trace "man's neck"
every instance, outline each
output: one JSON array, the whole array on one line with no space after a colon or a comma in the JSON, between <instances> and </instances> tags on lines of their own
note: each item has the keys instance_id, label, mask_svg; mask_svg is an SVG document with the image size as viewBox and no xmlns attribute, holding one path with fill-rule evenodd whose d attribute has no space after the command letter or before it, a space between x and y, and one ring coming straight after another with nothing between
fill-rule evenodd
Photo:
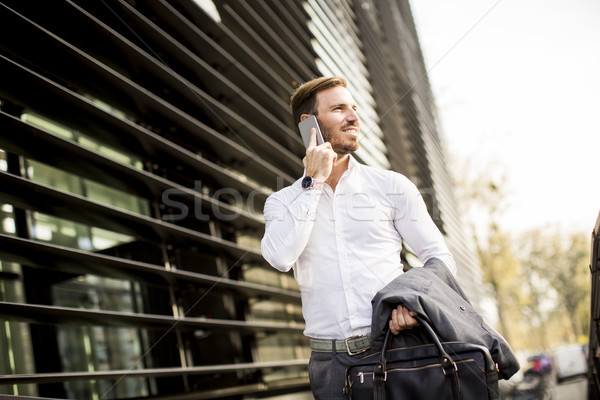
<instances>
[{"instance_id":1,"label":"man's neck","mask_svg":"<svg viewBox=\"0 0 600 400\"><path fill-rule=\"evenodd\" d=\"M350 157L349 153L338 157L329 176L325 182L331 187L334 192L337 185L343 173L348 169Z\"/></svg>"}]
</instances>

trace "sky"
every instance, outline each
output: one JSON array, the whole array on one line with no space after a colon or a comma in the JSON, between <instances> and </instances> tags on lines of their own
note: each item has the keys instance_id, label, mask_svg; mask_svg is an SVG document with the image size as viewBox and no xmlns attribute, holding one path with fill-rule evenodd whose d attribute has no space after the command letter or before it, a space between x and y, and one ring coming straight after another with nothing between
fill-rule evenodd
<instances>
[{"instance_id":1,"label":"sky","mask_svg":"<svg viewBox=\"0 0 600 400\"><path fill-rule=\"evenodd\" d=\"M505 175L508 206L502 222L504 230L517 233L531 229L557 228L568 233L591 232L600 211L600 22L600 0L410 0L420 42L438 110L440 129L445 140L449 164L456 179L462 164L476 171L488 171L495 176Z\"/></svg>"}]
</instances>

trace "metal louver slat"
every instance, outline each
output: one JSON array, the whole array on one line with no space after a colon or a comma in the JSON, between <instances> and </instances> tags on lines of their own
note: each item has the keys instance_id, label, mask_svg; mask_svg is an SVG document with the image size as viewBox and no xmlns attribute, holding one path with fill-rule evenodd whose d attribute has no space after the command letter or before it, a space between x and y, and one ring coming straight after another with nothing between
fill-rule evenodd
<instances>
[{"instance_id":1,"label":"metal louver slat","mask_svg":"<svg viewBox=\"0 0 600 400\"><path fill-rule=\"evenodd\" d=\"M255 53L222 24L195 26L177 2L157 1L150 5L119 0L32 2L0 0L0 76L7 77L0 86L0 319L0 345L12 353L10 364L0 358L0 392L43 398L216 398L257 394L266 397L310 390L307 375L308 341L304 336L300 294L291 274L281 274L267 265L259 250L265 222L261 212L271 189L289 184L301 174L302 143L290 120L287 102L293 85L259 59L248 66L239 55ZM208 45L220 52L215 57L196 50ZM222 60L238 62L231 68Z\"/></svg>"},{"instance_id":2,"label":"metal louver slat","mask_svg":"<svg viewBox=\"0 0 600 400\"><path fill-rule=\"evenodd\" d=\"M245 93L251 94L252 97L275 116L284 121L289 120L289 110L288 101L289 96L287 84L274 82L268 85L249 69L248 61L259 62L252 54L242 59L233 55L215 40L214 35L209 35L197 27L179 11L163 0L159 0L145 4L157 14L161 16L161 20L173 30L173 36L178 38L189 50L217 70L222 71ZM298 136L295 131L290 139L298 140ZM289 148L293 148L292 141L285 141ZM263 129L266 134L271 134L267 129Z\"/></svg>"},{"instance_id":3,"label":"metal louver slat","mask_svg":"<svg viewBox=\"0 0 600 400\"><path fill-rule=\"evenodd\" d=\"M259 215L253 215L241 208L229 205L202 193L190 188L186 188L166 179L127 164L109 158L93 150L84 147L70 140L35 127L4 113L0 112L0 123L7 128L5 133L0 137L0 148L34 159L121 190L141 195L151 195L160 197L165 193L176 193L178 201L185 201L185 207L192 209L202 203L202 213L211 213L212 218L217 219L221 216L236 216L221 222L235 226L238 229L254 228L259 230L265 223ZM48 148L54 148L52 152L45 151Z\"/></svg>"},{"instance_id":4,"label":"metal louver slat","mask_svg":"<svg viewBox=\"0 0 600 400\"><path fill-rule=\"evenodd\" d=\"M299 72L294 70L273 48L268 45L262 37L249 26L247 22L237 13L237 9L232 8L229 4L223 4L224 17L230 18L232 22L228 25L238 27L238 31L234 33L240 37L244 37L247 42L250 42L250 46L255 47L259 57L263 57L264 59L277 74L283 76L290 82L301 82L304 80ZM306 71L308 76L315 71Z\"/></svg>"},{"instance_id":5,"label":"metal louver slat","mask_svg":"<svg viewBox=\"0 0 600 400\"><path fill-rule=\"evenodd\" d=\"M179 164L183 164L190 168L190 173L200 176L208 176L223 186L239 190L245 194L252 193L265 199L268 193L265 189L249 181L242 180L234 173L165 139L141 126L101 109L91 101L63 87L1 55L0 56L0 73L12 77L0 87L0 93L17 102L27 104L35 110L51 115L59 122L67 122L73 127L83 129L97 126L99 128L91 132L98 134L99 139L142 156L150 155L160 160L168 156L168 166L174 168ZM118 137L108 136L110 132L120 132Z\"/></svg>"},{"instance_id":6,"label":"metal louver slat","mask_svg":"<svg viewBox=\"0 0 600 400\"><path fill-rule=\"evenodd\" d=\"M51 215L133 236L143 240L158 242L176 240L180 246L198 244L202 244L212 249L219 254L228 255L236 262L259 263L264 262L258 249L245 248L235 243L180 226L172 224L94 201L81 196L69 193L0 171L0 183L4 188L0 195L0 200L28 209L36 210Z\"/></svg>"},{"instance_id":7,"label":"metal louver slat","mask_svg":"<svg viewBox=\"0 0 600 400\"><path fill-rule=\"evenodd\" d=\"M311 45L311 37L309 32L305 25L308 17L302 8L302 5L291 3L286 4L282 1L270 1L257 4L261 9L255 12L264 14L264 19L272 21L278 28L283 33L281 38L291 50L302 55L304 62L310 65L314 62L316 55Z\"/></svg>"},{"instance_id":8,"label":"metal louver slat","mask_svg":"<svg viewBox=\"0 0 600 400\"><path fill-rule=\"evenodd\" d=\"M193 108L208 108L211 114L225 124L224 134L239 136L244 146L263 157L272 164L296 173L300 165L298 156L303 148L298 133L272 115L270 111L254 101L254 93L243 90L214 68L174 39L127 3L118 0L117 4L123 10L122 19L139 34L144 33L146 47L145 51L140 49L105 25L82 10L94 25L99 25L103 35L110 35L114 38L110 41L120 46L126 46L123 52L136 54L134 61L136 68L145 70L173 92L177 91L179 95L189 101ZM277 132L277 137L284 135L294 138L297 146L295 154L269 136L266 132ZM187 68L189 77L184 77L181 71L174 71L173 67L165 62L162 58L170 60L169 64L179 63ZM211 90L215 93L206 93L197 86L202 84L205 90ZM252 123L241 115L253 116ZM207 80L215 83L210 86L206 85ZM284 103L285 111L289 112Z\"/></svg>"},{"instance_id":9,"label":"metal louver slat","mask_svg":"<svg viewBox=\"0 0 600 400\"><path fill-rule=\"evenodd\" d=\"M295 278L318 279L296 262L287 274L270 267L259 252L266 221L261 212L269 195L301 177L304 147L289 111L290 95L300 83L323 74L345 75L361 114L364 135L355 159L400 171L428 190L426 200L438 201L447 231L459 231L451 186L448 182L428 84L408 0L389 1L361 0L226 0L50 0L42 1L0 0L0 277L0 398L151 399L155 400L277 398L310 399L307 364L311 350L305 335L300 293ZM456 260L478 270L465 240ZM407 261L405 248L400 259Z\"/></svg>"},{"instance_id":10,"label":"metal louver slat","mask_svg":"<svg viewBox=\"0 0 600 400\"><path fill-rule=\"evenodd\" d=\"M125 377L159 377L174 376L178 377L186 375L212 374L216 373L231 372L260 369L277 369L293 367L304 366L309 362L305 359L299 359L285 362L268 362L248 363L230 364L206 366L196 366L185 368L168 368L134 369L106 371L84 372L48 373L42 373L33 375L25 374L6 376L0 376L0 384L36 383L59 382L70 380L111 379L117 379ZM308 384L308 380L304 379L299 382L290 382L295 385L300 383L304 386ZM249 393L246 388L242 393L247 394Z\"/></svg>"},{"instance_id":11,"label":"metal louver slat","mask_svg":"<svg viewBox=\"0 0 600 400\"><path fill-rule=\"evenodd\" d=\"M159 3L164 9L175 10L180 15L184 13L190 24L195 27L194 31L201 29L203 34L214 40L225 51L231 55L232 59L242 63L249 70L263 82L269 82L271 89L277 93L287 104L290 94L290 86L293 82L286 79L275 71L269 64L258 55L257 49L247 45L244 36L237 36L227 25L215 21L204 12L199 9L196 5L185 0L182 1L178 0L174 1L160 0L149 4L160 16L163 12L163 8L155 8ZM212 60L210 55L202 56L208 60ZM201 53L199 48L195 51ZM289 114L285 116L289 119Z\"/></svg>"},{"instance_id":12,"label":"metal louver slat","mask_svg":"<svg viewBox=\"0 0 600 400\"><path fill-rule=\"evenodd\" d=\"M300 292L226 278L222 276L215 276L187 271L182 269L166 269L162 266L120 258L108 255L54 245L37 241L13 237L0 234L0 257L4 260L27 264L42 268L50 268L73 274L95 274L103 276L147 282L159 285L192 283L198 285L205 286L221 292L227 291L248 296L254 296L266 299L272 299L294 303L300 303Z\"/></svg>"},{"instance_id":13,"label":"metal louver slat","mask_svg":"<svg viewBox=\"0 0 600 400\"><path fill-rule=\"evenodd\" d=\"M261 13L260 6L255 7L244 1L235 1L231 3L235 8L235 13L249 25L261 39L268 43L268 47L274 49L281 58L290 66L302 76L309 76L316 71L311 71L309 67L314 59L314 55L307 51L294 51L289 44L284 39L289 38L290 33L287 27L282 24L277 27L277 22L269 23L269 20L272 15ZM279 34L275 31L276 27L282 29L283 33ZM229 8L233 11L233 7Z\"/></svg>"},{"instance_id":14,"label":"metal louver slat","mask_svg":"<svg viewBox=\"0 0 600 400\"><path fill-rule=\"evenodd\" d=\"M0 313L5 319L13 321L22 321L35 323L88 325L107 326L117 327L130 326L153 329L172 329L176 327L186 329L209 328L207 329L227 330L234 329L240 332L277 332L300 333L305 326L301 324L268 323L249 321L240 321L216 319L203 317L181 317L177 318L170 316L128 313L103 310L78 309L66 307L4 302L0 301Z\"/></svg>"},{"instance_id":15,"label":"metal louver slat","mask_svg":"<svg viewBox=\"0 0 600 400\"><path fill-rule=\"evenodd\" d=\"M223 163L237 166L251 177L260 181L270 176L273 183L278 177L292 183L293 178L279 169L265 162L252 151L240 144L224 136L214 129L151 92L107 65L95 59L85 52L46 30L31 22L29 27L22 27L23 22L19 22L20 29L27 29L31 34L19 40L34 40L43 35L48 35L49 39L41 38L54 48L58 46L59 54L67 58L57 65L52 63L61 59L57 57L45 61L46 65L57 72L67 66L71 69L82 68L96 79L104 83L104 91L108 90L123 94L134 103L136 107L148 113L155 114L167 120L172 124L193 137L197 137L219 151L217 152ZM24 18L20 15L4 9L6 15L2 16L12 22L16 18ZM32 42L26 42L22 44L29 48Z\"/></svg>"}]
</instances>

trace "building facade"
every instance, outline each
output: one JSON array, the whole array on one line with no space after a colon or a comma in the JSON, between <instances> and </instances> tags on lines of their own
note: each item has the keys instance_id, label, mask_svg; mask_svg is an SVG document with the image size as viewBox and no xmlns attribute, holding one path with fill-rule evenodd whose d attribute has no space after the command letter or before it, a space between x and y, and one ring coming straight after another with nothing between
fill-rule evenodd
<instances>
[{"instance_id":1,"label":"building facade","mask_svg":"<svg viewBox=\"0 0 600 400\"><path fill-rule=\"evenodd\" d=\"M320 75L345 75L360 109L363 137L357 158L364 163L402 172L416 183L458 262L460 282L476 304L482 297L480 272L460 219L436 121L435 108L408 0L293 0L155 0L60 0L44 1L0 0L0 320L0 393L49 398L106 399L120 398L185 399L234 398L308 398L307 364L310 350L303 332L300 298L293 276L271 269L260 255L260 240L264 231L263 205L267 195L302 176L303 145L288 109L289 95L298 84ZM407 268L419 264L408 247L402 257Z\"/></svg>"}]
</instances>

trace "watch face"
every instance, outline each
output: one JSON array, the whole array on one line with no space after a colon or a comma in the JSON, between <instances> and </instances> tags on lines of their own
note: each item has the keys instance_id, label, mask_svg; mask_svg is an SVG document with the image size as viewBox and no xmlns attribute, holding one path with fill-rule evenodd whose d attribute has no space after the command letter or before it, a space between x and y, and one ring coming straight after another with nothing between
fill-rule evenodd
<instances>
[{"instance_id":1,"label":"watch face","mask_svg":"<svg viewBox=\"0 0 600 400\"><path fill-rule=\"evenodd\" d=\"M308 176L306 176L302 181L302 187L303 189L307 189L312 186L311 185L313 180L312 177Z\"/></svg>"}]
</instances>

